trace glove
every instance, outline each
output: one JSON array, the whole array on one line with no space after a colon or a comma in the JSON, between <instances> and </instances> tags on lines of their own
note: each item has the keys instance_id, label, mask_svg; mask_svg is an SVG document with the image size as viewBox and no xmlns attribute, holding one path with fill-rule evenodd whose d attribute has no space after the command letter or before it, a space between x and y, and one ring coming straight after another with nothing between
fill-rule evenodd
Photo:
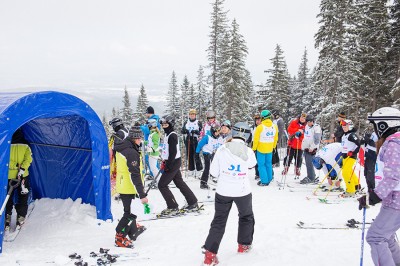
<instances>
[{"instance_id":1,"label":"glove","mask_svg":"<svg viewBox=\"0 0 400 266\"><path fill-rule=\"evenodd\" d=\"M200 134L199 130L194 130L190 133L192 133L192 135L200 135Z\"/></svg>"},{"instance_id":2,"label":"glove","mask_svg":"<svg viewBox=\"0 0 400 266\"><path fill-rule=\"evenodd\" d=\"M314 149L308 152L312 155L316 155L317 151L317 149Z\"/></svg>"},{"instance_id":3,"label":"glove","mask_svg":"<svg viewBox=\"0 0 400 266\"><path fill-rule=\"evenodd\" d=\"M25 169L21 167L18 172L17 176L18 178L22 178L24 173L25 173Z\"/></svg>"},{"instance_id":4,"label":"glove","mask_svg":"<svg viewBox=\"0 0 400 266\"><path fill-rule=\"evenodd\" d=\"M364 208L369 208L369 206L367 204L367 196L365 195L357 199L359 202L359 204L358 209L361 210Z\"/></svg>"},{"instance_id":5,"label":"glove","mask_svg":"<svg viewBox=\"0 0 400 266\"><path fill-rule=\"evenodd\" d=\"M352 157L353 156L353 152L351 151L350 150L347 154L348 157Z\"/></svg>"},{"instance_id":6,"label":"glove","mask_svg":"<svg viewBox=\"0 0 400 266\"><path fill-rule=\"evenodd\" d=\"M309 149L307 148L303 150L306 152L309 153Z\"/></svg>"},{"instance_id":7,"label":"glove","mask_svg":"<svg viewBox=\"0 0 400 266\"><path fill-rule=\"evenodd\" d=\"M374 190L371 189L369 192L369 204L373 206L378 203L382 201L379 197L374 191Z\"/></svg>"},{"instance_id":8,"label":"glove","mask_svg":"<svg viewBox=\"0 0 400 266\"><path fill-rule=\"evenodd\" d=\"M298 138L303 134L299 131L295 133L295 136Z\"/></svg>"}]
</instances>

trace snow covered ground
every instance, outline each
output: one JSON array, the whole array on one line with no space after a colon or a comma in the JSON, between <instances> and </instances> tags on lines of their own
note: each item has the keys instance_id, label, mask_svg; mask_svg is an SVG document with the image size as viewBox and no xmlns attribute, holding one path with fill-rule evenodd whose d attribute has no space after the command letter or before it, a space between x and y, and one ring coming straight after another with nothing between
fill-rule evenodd
<instances>
[{"instance_id":1,"label":"snow covered ground","mask_svg":"<svg viewBox=\"0 0 400 266\"><path fill-rule=\"evenodd\" d=\"M111 249L110 253L123 253L138 252L139 256L127 261L119 261L114 265L201 265L203 255L200 248L204 244L214 212L213 203L206 203L204 214L199 216L188 216L177 218L139 222L147 227L147 231L139 237L133 250L114 247L115 227L123 211L121 202L113 201L112 210L114 222L104 222L96 219L95 207L85 204L80 204L79 200L42 199L35 202L35 207L15 242L4 242L3 252L0 256L0 265L75 265L67 256L75 252L81 255L91 265L95 265L95 259L88 257L91 251L98 251L100 247ZM306 196L311 195L312 190L301 192L290 192L288 188L280 190L275 182L267 187L259 187L253 179L253 206L256 220L253 247L252 252L245 254L237 254L237 208L232 208L225 234L218 255L221 266L250 265L322 265L326 266L349 265L359 265L361 246L361 229L339 230L310 230L297 228L296 224L299 220L306 222L343 223L352 218L362 221L362 211L358 211L358 203L355 199L339 204L324 204L315 199L307 200ZM158 190L151 190L148 197L153 211L158 212L167 207ZM207 200L208 191L199 190L199 180L188 178L188 183L200 201ZM373 265L370 255L369 245L365 242L364 265ZM376 206L367 210L367 221L371 221L377 214L380 207ZM133 204L134 209L140 218L144 219L143 208L138 201ZM177 188L171 189L182 207L185 201ZM275 180L281 180L280 170L275 169ZM293 174L286 177L288 182L294 182ZM215 192L210 192L212 199ZM305 177L305 166L302 172ZM293 173L293 165L289 173Z\"/></svg>"}]
</instances>

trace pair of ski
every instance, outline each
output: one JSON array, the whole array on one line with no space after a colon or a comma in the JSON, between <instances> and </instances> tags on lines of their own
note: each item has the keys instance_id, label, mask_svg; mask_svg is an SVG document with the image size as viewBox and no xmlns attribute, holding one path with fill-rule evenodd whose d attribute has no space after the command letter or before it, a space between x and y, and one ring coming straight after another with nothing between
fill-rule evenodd
<instances>
[{"instance_id":1,"label":"pair of ski","mask_svg":"<svg viewBox=\"0 0 400 266\"><path fill-rule=\"evenodd\" d=\"M90 252L89 256L89 260L95 261L96 265L100 266L105 265L110 265L114 263L133 260L132 261L141 259L142 260L149 260L149 257L144 257L140 256L138 252L120 253L109 253L110 249L100 248L98 252L93 252L95 251ZM60 263L56 261L32 260L17 260L16 264L21 266L26 265L31 265L29 266L38 265L59 265ZM82 256L75 253L73 253L68 256L70 262L77 266L84 266L93 265L93 262L88 263L83 260Z\"/></svg>"},{"instance_id":2,"label":"pair of ski","mask_svg":"<svg viewBox=\"0 0 400 266\"><path fill-rule=\"evenodd\" d=\"M297 224L298 228L303 229L321 229L340 230L361 229L362 229L362 223L353 219L349 219L346 223L340 224L342 223L308 223L300 221ZM368 224L372 224L369 222L365 223Z\"/></svg>"},{"instance_id":3,"label":"pair of ski","mask_svg":"<svg viewBox=\"0 0 400 266\"><path fill-rule=\"evenodd\" d=\"M197 208L194 210L190 211L186 211L183 209L181 209L178 213L174 214L163 214L161 213L155 214L149 218L145 218L140 221L146 221L157 220L175 218L187 216L197 216L202 214L202 211L204 211L204 203Z\"/></svg>"}]
</instances>

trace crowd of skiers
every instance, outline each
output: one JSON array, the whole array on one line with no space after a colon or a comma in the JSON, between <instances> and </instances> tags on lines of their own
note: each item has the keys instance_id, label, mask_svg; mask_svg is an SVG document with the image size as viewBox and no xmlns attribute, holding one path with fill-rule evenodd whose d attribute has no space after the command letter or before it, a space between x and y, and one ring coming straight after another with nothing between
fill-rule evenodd
<instances>
[{"instance_id":1,"label":"crowd of skiers","mask_svg":"<svg viewBox=\"0 0 400 266\"><path fill-rule=\"evenodd\" d=\"M145 204L148 200L144 187L143 167L147 165L151 176L166 202L167 208L162 211L160 215L174 215L184 211L197 211L199 207L197 198L182 178L181 168L183 155L186 161L188 174L192 176L200 176L200 189L209 189L209 176L217 183L215 202L215 215L204 245L204 265L214 265L218 263L217 254L224 232L231 205L235 203L239 212L238 252L248 252L251 247L254 230L254 220L251 189L249 178L251 169L255 167L255 175L260 187L268 186L274 178L273 168L279 166L279 149L286 149L286 155L283 160L283 177L287 176L291 162L294 158L294 173L299 179L303 156L308 174L300 180L300 184L319 183L314 169L322 169L332 189L341 190L340 181L344 181L346 188L341 197L354 197L361 191L360 182L355 170L361 146L364 146L365 154L364 172L369 192L358 200L360 210L383 200L383 205L381 211L368 232L367 241L371 245L373 261L377 265L400 265L400 250L395 238L395 232L400 226L400 163L400 117L400 111L390 107L380 108L367 118L375 129L369 128L361 138L357 134L357 129L344 112L338 114L336 129L331 139L322 140L322 129L315 121L314 115L302 113L290 121L286 131L282 117L277 110L264 110L254 115L254 123L250 126L242 121L232 126L229 120L219 123L213 110L207 111L205 124L200 122L194 109L189 110L188 117L180 130L185 146L185 151L181 153L178 134L175 128L175 119L169 115L159 118L152 107L147 107L147 122L143 125L137 123L128 130L119 118L115 118L110 122L115 132L110 141L110 152L113 168L117 173L116 190L120 195L124 208L124 214L116 229L115 244L122 247L133 247L132 241L146 228L136 223L136 217L130 210L131 201L137 197ZM187 204L180 209L176 200L168 186L172 181L184 196ZM161 128L164 134L161 138Z\"/></svg>"}]
</instances>

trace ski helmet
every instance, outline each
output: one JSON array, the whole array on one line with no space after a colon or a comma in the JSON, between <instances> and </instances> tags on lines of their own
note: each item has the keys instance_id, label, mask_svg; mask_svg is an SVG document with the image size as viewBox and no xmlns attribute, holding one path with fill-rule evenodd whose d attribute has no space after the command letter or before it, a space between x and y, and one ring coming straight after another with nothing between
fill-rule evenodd
<instances>
[{"instance_id":1,"label":"ski helmet","mask_svg":"<svg viewBox=\"0 0 400 266\"><path fill-rule=\"evenodd\" d=\"M216 116L214 111L210 110L209 109L206 113L206 118L209 119L217 117Z\"/></svg>"},{"instance_id":2,"label":"ski helmet","mask_svg":"<svg viewBox=\"0 0 400 266\"><path fill-rule=\"evenodd\" d=\"M306 122L314 122L314 116L310 114L309 113L306 117Z\"/></svg>"},{"instance_id":3,"label":"ski helmet","mask_svg":"<svg viewBox=\"0 0 400 266\"><path fill-rule=\"evenodd\" d=\"M129 131L129 135L128 133L129 138L134 139L139 139L143 138L143 133L140 127L141 126L134 126L133 125Z\"/></svg>"},{"instance_id":4,"label":"ski helmet","mask_svg":"<svg viewBox=\"0 0 400 266\"><path fill-rule=\"evenodd\" d=\"M217 137L216 133L219 133L221 128L220 129L220 125L218 123L214 123L211 127L210 129L211 135L215 138Z\"/></svg>"},{"instance_id":5,"label":"ski helmet","mask_svg":"<svg viewBox=\"0 0 400 266\"><path fill-rule=\"evenodd\" d=\"M271 112L268 110L262 110L260 115L262 120L271 119Z\"/></svg>"},{"instance_id":6,"label":"ski helmet","mask_svg":"<svg viewBox=\"0 0 400 266\"><path fill-rule=\"evenodd\" d=\"M230 120L226 120L221 124L221 128L223 126L229 127L227 128L231 129L231 124Z\"/></svg>"},{"instance_id":7,"label":"ski helmet","mask_svg":"<svg viewBox=\"0 0 400 266\"><path fill-rule=\"evenodd\" d=\"M318 156L314 157L314 158L312 162L314 166L317 170L320 170L322 168L324 161Z\"/></svg>"},{"instance_id":8,"label":"ski helmet","mask_svg":"<svg viewBox=\"0 0 400 266\"><path fill-rule=\"evenodd\" d=\"M249 138L251 135L251 130L248 124L244 122L237 122L232 128L232 138L240 138L246 142Z\"/></svg>"},{"instance_id":9,"label":"ski helmet","mask_svg":"<svg viewBox=\"0 0 400 266\"><path fill-rule=\"evenodd\" d=\"M342 120L340 124L342 125L340 126L348 126L350 131L351 130L354 128L354 124L353 124L352 120L346 119L344 120Z\"/></svg>"},{"instance_id":10,"label":"ski helmet","mask_svg":"<svg viewBox=\"0 0 400 266\"><path fill-rule=\"evenodd\" d=\"M149 128L156 127L157 127L157 120L152 118L153 119L149 119L147 122Z\"/></svg>"},{"instance_id":11,"label":"ski helmet","mask_svg":"<svg viewBox=\"0 0 400 266\"><path fill-rule=\"evenodd\" d=\"M109 125L113 127L114 131L117 131L117 129L119 126L123 126L123 122L122 121L119 117L117 117L113 118L110 122L109 120Z\"/></svg>"},{"instance_id":12,"label":"ski helmet","mask_svg":"<svg viewBox=\"0 0 400 266\"><path fill-rule=\"evenodd\" d=\"M196 115L197 114L196 109L190 109L189 112L189 116L191 114L195 114Z\"/></svg>"},{"instance_id":13,"label":"ski helmet","mask_svg":"<svg viewBox=\"0 0 400 266\"><path fill-rule=\"evenodd\" d=\"M175 119L170 115L166 115L164 116L160 119L160 123L163 124L169 124L170 127L173 127L175 124Z\"/></svg>"},{"instance_id":14,"label":"ski helmet","mask_svg":"<svg viewBox=\"0 0 400 266\"><path fill-rule=\"evenodd\" d=\"M379 138L385 137L390 133L392 129L395 129L400 128L400 112L398 109L390 107L384 107L377 110L373 113L368 115L368 119L374 126L375 131Z\"/></svg>"}]
</instances>

